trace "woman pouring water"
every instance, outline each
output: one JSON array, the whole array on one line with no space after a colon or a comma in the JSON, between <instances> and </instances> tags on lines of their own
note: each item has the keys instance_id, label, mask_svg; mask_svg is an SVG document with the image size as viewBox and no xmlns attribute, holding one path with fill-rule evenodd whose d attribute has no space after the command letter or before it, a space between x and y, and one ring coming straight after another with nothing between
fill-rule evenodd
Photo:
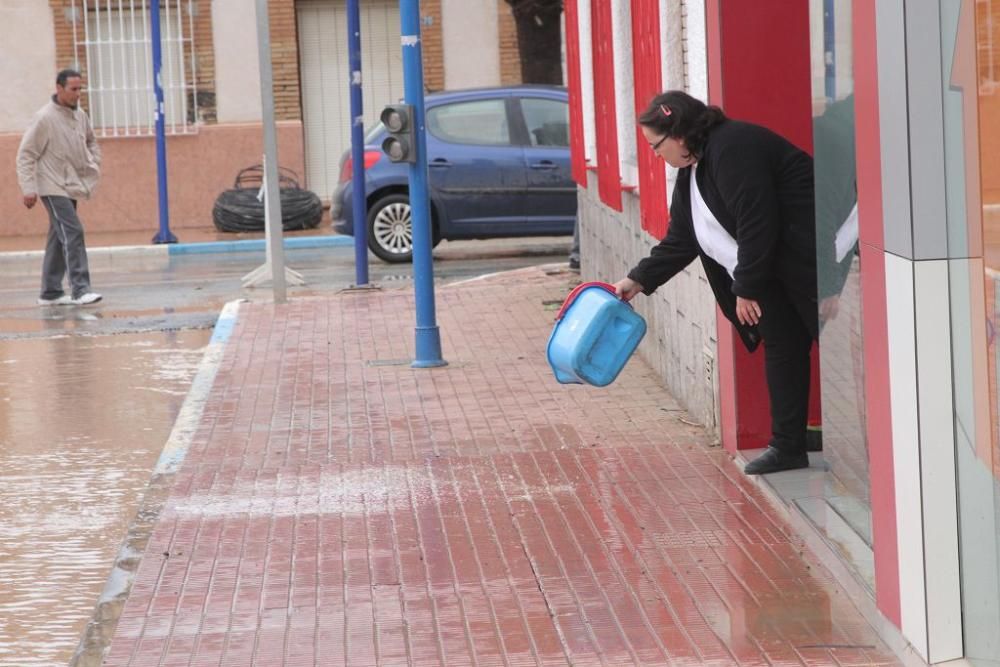
<instances>
[{"instance_id":1,"label":"woman pouring water","mask_svg":"<svg viewBox=\"0 0 1000 667\"><path fill-rule=\"evenodd\" d=\"M637 123L654 153L679 170L671 199L669 233L614 288L626 302L639 293L650 294L699 257L720 308L735 327L748 350L753 351L763 340L766 375L771 408L772 434L767 450L744 468L748 475L808 467L806 440L810 379L810 349L818 335L813 161L809 155L764 127L728 119L719 108L707 105L683 92L671 90L654 98Z\"/></svg>"}]
</instances>

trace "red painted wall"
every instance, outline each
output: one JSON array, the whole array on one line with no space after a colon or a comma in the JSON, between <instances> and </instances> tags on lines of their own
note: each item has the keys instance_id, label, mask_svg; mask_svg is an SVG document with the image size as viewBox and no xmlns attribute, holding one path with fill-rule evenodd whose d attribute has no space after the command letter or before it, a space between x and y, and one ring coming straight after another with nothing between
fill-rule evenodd
<instances>
[{"instance_id":1,"label":"red painted wall","mask_svg":"<svg viewBox=\"0 0 1000 667\"><path fill-rule=\"evenodd\" d=\"M639 114L645 109L652 97L662 92L661 35L658 0L631 0L634 84L634 107ZM642 228L658 239L665 236L668 224L666 164L649 148L648 143L636 124L637 158L639 176L640 214Z\"/></svg>"},{"instance_id":2,"label":"red painted wall","mask_svg":"<svg viewBox=\"0 0 1000 667\"><path fill-rule=\"evenodd\" d=\"M728 2L706 0L706 13L709 65L709 102L721 106L729 116L768 126L808 152L812 152L809 6L806 0L760 0L753 2ZM762 354L750 355L729 330L730 325L721 315L718 320L723 443L730 450L764 447L770 436L770 421ZM819 422L819 380L818 357L814 349L810 422ZM726 401L735 401L735 409L726 409Z\"/></svg>"},{"instance_id":3,"label":"red painted wall","mask_svg":"<svg viewBox=\"0 0 1000 667\"><path fill-rule=\"evenodd\" d=\"M721 58L724 110L730 116L766 126L778 132L807 152L812 152L812 132L809 9L807 0L758 0L754 2L725 2L721 4Z\"/></svg>"},{"instance_id":4,"label":"red painted wall","mask_svg":"<svg viewBox=\"0 0 1000 667\"><path fill-rule=\"evenodd\" d=\"M570 142L571 158L571 173L577 184L583 188L587 187L585 144L584 139L580 53L578 0L564 0L567 59L567 84L569 99Z\"/></svg>"},{"instance_id":5,"label":"red painted wall","mask_svg":"<svg viewBox=\"0 0 1000 667\"><path fill-rule=\"evenodd\" d=\"M172 230L212 227L212 206L220 192L231 188L240 168L259 163L263 148L261 124L233 124L202 125L197 134L167 137L170 226ZM102 178L93 199L81 205L81 216L87 233L148 230L150 239L158 227L158 201L155 137L98 139L102 152ZM8 165L10 178L0 179L0 237L45 234L48 224L44 209L37 206L30 210L24 208L14 172L15 157L21 138L20 133L0 134L0 164ZM280 163L305 178L303 129L300 121L282 121L276 126Z\"/></svg>"},{"instance_id":6,"label":"red painted wall","mask_svg":"<svg viewBox=\"0 0 1000 667\"><path fill-rule=\"evenodd\" d=\"M595 124L597 148L598 187L601 200L612 209L622 211L622 203L616 119L612 13L611 0L592 0L591 8L594 87Z\"/></svg>"}]
</instances>

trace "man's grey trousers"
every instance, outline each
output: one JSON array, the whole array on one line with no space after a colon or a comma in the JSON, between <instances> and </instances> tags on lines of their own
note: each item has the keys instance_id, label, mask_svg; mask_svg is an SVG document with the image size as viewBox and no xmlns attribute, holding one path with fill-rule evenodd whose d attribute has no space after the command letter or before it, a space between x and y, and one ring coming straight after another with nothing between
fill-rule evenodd
<instances>
[{"instance_id":1,"label":"man's grey trousers","mask_svg":"<svg viewBox=\"0 0 1000 667\"><path fill-rule=\"evenodd\" d=\"M43 263L41 299L55 299L64 295L63 278L67 273L72 290L72 298L78 298L90 291L90 279L83 227L76 213L76 201L67 197L55 196L44 196L40 198L49 214L50 224Z\"/></svg>"}]
</instances>

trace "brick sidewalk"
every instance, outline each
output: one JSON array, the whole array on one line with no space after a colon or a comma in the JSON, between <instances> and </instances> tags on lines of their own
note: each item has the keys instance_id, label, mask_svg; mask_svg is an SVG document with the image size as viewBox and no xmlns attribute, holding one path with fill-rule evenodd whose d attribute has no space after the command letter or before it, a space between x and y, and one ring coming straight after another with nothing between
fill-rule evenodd
<instances>
[{"instance_id":1,"label":"brick sidewalk","mask_svg":"<svg viewBox=\"0 0 1000 667\"><path fill-rule=\"evenodd\" d=\"M547 302L562 301L571 276L531 269L438 290L436 304L447 368L414 371L404 362L413 357L413 292L347 293L324 299L301 299L279 308L261 304L243 305L196 435L146 550L105 664L109 666L488 665L665 665L669 664L844 665L897 664L851 603L769 508L768 502L701 430L681 422L684 412L637 357L614 384L604 389L556 384L544 358L554 314Z\"/></svg>"}]
</instances>

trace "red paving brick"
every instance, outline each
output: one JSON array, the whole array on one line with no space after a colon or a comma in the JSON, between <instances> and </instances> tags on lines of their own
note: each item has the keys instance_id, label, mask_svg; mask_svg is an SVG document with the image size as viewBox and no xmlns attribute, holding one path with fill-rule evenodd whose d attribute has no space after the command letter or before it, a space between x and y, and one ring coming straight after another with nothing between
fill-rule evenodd
<instances>
[{"instance_id":1,"label":"red paving brick","mask_svg":"<svg viewBox=\"0 0 1000 667\"><path fill-rule=\"evenodd\" d=\"M545 346L554 315L549 302L561 300L570 287L568 276L532 269L439 289L436 299L446 368L412 370L413 292L404 290L296 300L285 306L244 304L177 482L150 539L105 664L114 666L480 665L886 665L897 663L858 612L734 464L700 429L684 423L679 405L637 357L608 388L558 385L546 364Z\"/></svg>"}]
</instances>

